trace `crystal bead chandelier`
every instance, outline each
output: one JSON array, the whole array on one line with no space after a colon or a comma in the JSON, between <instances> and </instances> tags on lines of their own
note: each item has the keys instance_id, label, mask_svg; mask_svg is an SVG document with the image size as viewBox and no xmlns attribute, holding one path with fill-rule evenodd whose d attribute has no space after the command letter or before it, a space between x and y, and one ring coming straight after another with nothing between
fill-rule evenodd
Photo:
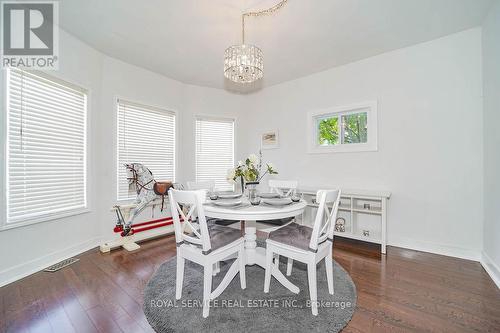
<instances>
[{"instance_id":1,"label":"crystal bead chandelier","mask_svg":"<svg viewBox=\"0 0 500 333\"><path fill-rule=\"evenodd\" d=\"M231 81L238 83L251 83L263 78L263 54L261 49L254 45L245 44L245 17L250 16L254 17L272 14L274 12L280 9L288 0L282 0L274 6L262 11L254 12L247 12L242 14L242 45L233 45L226 49L224 55L224 76Z\"/></svg>"}]
</instances>

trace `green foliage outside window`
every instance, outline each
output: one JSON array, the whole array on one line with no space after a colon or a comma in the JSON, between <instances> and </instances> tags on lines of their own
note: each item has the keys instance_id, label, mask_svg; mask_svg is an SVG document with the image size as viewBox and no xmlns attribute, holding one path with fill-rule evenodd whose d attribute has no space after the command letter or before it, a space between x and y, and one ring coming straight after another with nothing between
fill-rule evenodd
<instances>
[{"instance_id":1,"label":"green foliage outside window","mask_svg":"<svg viewBox=\"0 0 500 333\"><path fill-rule=\"evenodd\" d=\"M336 145L340 143L346 144L355 143L367 143L367 113L365 112L351 114L340 116L342 123L342 136L339 132L339 117L335 116L330 118L326 118L318 120L318 145Z\"/></svg>"},{"instance_id":2,"label":"green foliage outside window","mask_svg":"<svg viewBox=\"0 0 500 333\"><path fill-rule=\"evenodd\" d=\"M356 113L342 116L342 122L344 135L343 139L343 143L367 143L367 113Z\"/></svg>"},{"instance_id":3,"label":"green foliage outside window","mask_svg":"<svg viewBox=\"0 0 500 333\"><path fill-rule=\"evenodd\" d=\"M318 129L318 139L320 145L334 145L338 144L339 135L338 134L338 117L328 118L319 120Z\"/></svg>"}]
</instances>

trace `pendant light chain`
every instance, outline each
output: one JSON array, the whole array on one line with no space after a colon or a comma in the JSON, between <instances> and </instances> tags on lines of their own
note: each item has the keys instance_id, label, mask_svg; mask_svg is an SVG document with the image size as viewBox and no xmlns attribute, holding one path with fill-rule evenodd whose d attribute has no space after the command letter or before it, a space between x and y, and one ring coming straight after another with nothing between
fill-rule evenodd
<instances>
[{"instance_id":1,"label":"pendant light chain","mask_svg":"<svg viewBox=\"0 0 500 333\"><path fill-rule=\"evenodd\" d=\"M229 80L236 83L252 83L262 78L264 67L263 54L261 49L254 45L245 44L245 17L257 17L272 14L282 8L287 2L287 0L281 0L275 5L265 10L257 11L243 12L241 21L242 27L242 45L234 45L227 48L224 53L224 77Z\"/></svg>"},{"instance_id":2,"label":"pendant light chain","mask_svg":"<svg viewBox=\"0 0 500 333\"><path fill-rule=\"evenodd\" d=\"M279 10L286 4L288 0L283 0L281 1L275 5L267 9L259 11L253 12L246 12L242 14L242 44L245 44L245 17L249 16L254 17L269 15Z\"/></svg>"}]
</instances>

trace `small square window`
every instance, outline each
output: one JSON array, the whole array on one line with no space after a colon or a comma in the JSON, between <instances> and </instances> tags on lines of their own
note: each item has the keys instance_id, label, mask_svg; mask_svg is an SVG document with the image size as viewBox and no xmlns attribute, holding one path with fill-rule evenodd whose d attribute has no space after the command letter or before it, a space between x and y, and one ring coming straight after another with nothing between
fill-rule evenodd
<instances>
[{"instance_id":1,"label":"small square window","mask_svg":"<svg viewBox=\"0 0 500 333\"><path fill-rule=\"evenodd\" d=\"M318 111L309 113L310 153L333 152L366 151L377 150L377 106L376 102L370 102L361 104Z\"/></svg>"}]
</instances>

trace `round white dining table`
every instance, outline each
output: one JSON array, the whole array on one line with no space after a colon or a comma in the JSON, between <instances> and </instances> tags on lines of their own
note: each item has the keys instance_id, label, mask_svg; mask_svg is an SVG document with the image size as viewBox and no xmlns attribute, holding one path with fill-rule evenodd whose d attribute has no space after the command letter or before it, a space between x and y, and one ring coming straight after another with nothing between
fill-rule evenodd
<instances>
[{"instance_id":1,"label":"round white dining table","mask_svg":"<svg viewBox=\"0 0 500 333\"><path fill-rule=\"evenodd\" d=\"M299 216L303 213L307 203L303 199L299 202L283 206L273 206L263 203L255 206L251 205L245 198L243 205L232 207L223 207L215 205L209 201L204 205L204 210L207 217L230 220L239 220L245 222L244 236L245 240L246 265L252 265L257 264L265 269L266 253L266 249L262 247L258 247L256 241L257 238L256 233L257 229L267 231L278 229L283 226L266 225L255 221L273 220ZM277 265L272 265L272 275L284 286L291 291L295 293L299 293L299 288L288 280L279 270Z\"/></svg>"}]
</instances>

